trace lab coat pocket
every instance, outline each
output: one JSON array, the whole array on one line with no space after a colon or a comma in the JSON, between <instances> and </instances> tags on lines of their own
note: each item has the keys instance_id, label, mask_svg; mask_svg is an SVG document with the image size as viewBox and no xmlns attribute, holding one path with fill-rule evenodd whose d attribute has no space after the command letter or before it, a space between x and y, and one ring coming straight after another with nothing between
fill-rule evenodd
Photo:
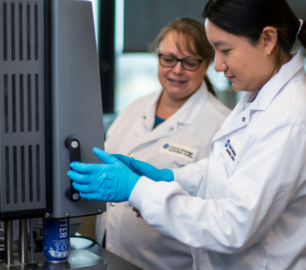
<instances>
[{"instance_id":1,"label":"lab coat pocket","mask_svg":"<svg viewBox=\"0 0 306 270\"><path fill-rule=\"evenodd\" d=\"M194 162L197 160L198 150L198 149L189 146L177 144L170 143L166 143L160 148L160 152L164 154L169 155L171 156L172 162L176 167L182 167Z\"/></svg>"}]
</instances>

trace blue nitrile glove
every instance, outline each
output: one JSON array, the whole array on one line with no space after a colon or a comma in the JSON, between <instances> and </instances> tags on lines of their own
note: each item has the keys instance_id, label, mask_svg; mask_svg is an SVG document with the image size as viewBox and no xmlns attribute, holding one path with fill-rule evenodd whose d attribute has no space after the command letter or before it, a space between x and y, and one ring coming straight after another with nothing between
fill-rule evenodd
<instances>
[{"instance_id":1,"label":"blue nitrile glove","mask_svg":"<svg viewBox=\"0 0 306 270\"><path fill-rule=\"evenodd\" d=\"M127 166L128 166L131 171L132 169L132 171L140 176L144 176L143 175L139 170L135 169L131 163L131 159L127 156L120 154L111 154L111 156L113 156L118 159L122 162Z\"/></svg>"},{"instance_id":2,"label":"blue nitrile glove","mask_svg":"<svg viewBox=\"0 0 306 270\"><path fill-rule=\"evenodd\" d=\"M174 175L172 170L168 169L158 169L150 164L133 158L129 158L126 156L118 154L115 154L111 156L113 156L120 160L121 161L137 174L140 176L145 176L155 181L164 181L169 182L174 181Z\"/></svg>"},{"instance_id":3,"label":"blue nitrile glove","mask_svg":"<svg viewBox=\"0 0 306 270\"><path fill-rule=\"evenodd\" d=\"M80 193L80 197L90 200L98 200L108 202L119 202L128 201L128 200L133 189L140 177L129 169L124 163L100 149L94 147L93 152L106 164L89 164L78 162L72 162L70 165L73 170L68 171L68 175L73 181L73 185Z\"/></svg>"}]
</instances>

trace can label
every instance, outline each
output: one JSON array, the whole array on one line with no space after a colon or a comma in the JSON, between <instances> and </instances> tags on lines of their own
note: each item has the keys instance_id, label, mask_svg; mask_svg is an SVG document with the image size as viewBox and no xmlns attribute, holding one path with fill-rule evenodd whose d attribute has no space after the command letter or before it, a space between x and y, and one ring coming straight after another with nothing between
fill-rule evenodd
<instances>
[{"instance_id":1,"label":"can label","mask_svg":"<svg viewBox=\"0 0 306 270\"><path fill-rule=\"evenodd\" d=\"M70 247L69 218L64 218L62 219L44 219L43 238L43 244L44 256L46 257L47 261L51 261L55 262L64 261L68 259L70 252Z\"/></svg>"}]
</instances>

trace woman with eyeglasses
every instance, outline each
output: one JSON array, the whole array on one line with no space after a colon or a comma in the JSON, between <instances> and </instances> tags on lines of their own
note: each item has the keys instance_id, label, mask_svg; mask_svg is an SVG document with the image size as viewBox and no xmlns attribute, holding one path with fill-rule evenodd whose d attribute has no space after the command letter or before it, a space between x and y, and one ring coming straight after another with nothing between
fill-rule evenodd
<instances>
[{"instance_id":1,"label":"woman with eyeglasses","mask_svg":"<svg viewBox=\"0 0 306 270\"><path fill-rule=\"evenodd\" d=\"M162 86L162 90L137 100L121 113L112 125L107 133L105 147L106 151L113 154L121 154L134 157L152 164L158 168L179 168L198 161L208 156L210 152L210 143L214 135L220 128L230 111L215 98L213 89L206 75L206 71L208 66L214 58L214 53L206 38L203 24L193 19L187 18L182 18L172 22L163 29L156 39L152 47L157 48L157 53L159 58L158 77ZM170 269L183 270L192 269L192 259L190 247L151 228L144 220L136 218L128 203L108 204L107 211L97 221L97 238L101 244L106 227L106 245L107 249L144 269Z\"/></svg>"}]
</instances>

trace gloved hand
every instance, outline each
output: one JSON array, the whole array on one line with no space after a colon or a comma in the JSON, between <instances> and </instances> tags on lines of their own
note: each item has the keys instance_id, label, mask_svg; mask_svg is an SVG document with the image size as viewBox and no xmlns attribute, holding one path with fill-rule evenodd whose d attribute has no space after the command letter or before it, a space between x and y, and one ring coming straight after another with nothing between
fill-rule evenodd
<instances>
[{"instance_id":1,"label":"gloved hand","mask_svg":"<svg viewBox=\"0 0 306 270\"><path fill-rule=\"evenodd\" d=\"M140 176L144 176L143 175L139 170L135 169L131 163L131 158L130 158L127 156L120 154L111 154L111 156L113 156L122 162L127 166L128 166L131 171L132 169L132 171Z\"/></svg>"},{"instance_id":2,"label":"gloved hand","mask_svg":"<svg viewBox=\"0 0 306 270\"><path fill-rule=\"evenodd\" d=\"M98 200L108 202L119 202L128 201L128 200L133 189L140 177L129 169L128 167L119 160L100 149L94 147L93 152L106 164L89 164L78 162L72 162L70 166L73 170L68 171L68 175L73 181L73 185L80 193L80 197L90 200Z\"/></svg>"},{"instance_id":3,"label":"gloved hand","mask_svg":"<svg viewBox=\"0 0 306 270\"><path fill-rule=\"evenodd\" d=\"M168 169L158 169L151 165L147 163L133 158L129 158L126 156L118 154L113 154L115 155L112 155L121 161L137 174L140 176L146 176L146 177L155 181L164 181L169 182L174 181L174 175L172 170Z\"/></svg>"}]
</instances>

